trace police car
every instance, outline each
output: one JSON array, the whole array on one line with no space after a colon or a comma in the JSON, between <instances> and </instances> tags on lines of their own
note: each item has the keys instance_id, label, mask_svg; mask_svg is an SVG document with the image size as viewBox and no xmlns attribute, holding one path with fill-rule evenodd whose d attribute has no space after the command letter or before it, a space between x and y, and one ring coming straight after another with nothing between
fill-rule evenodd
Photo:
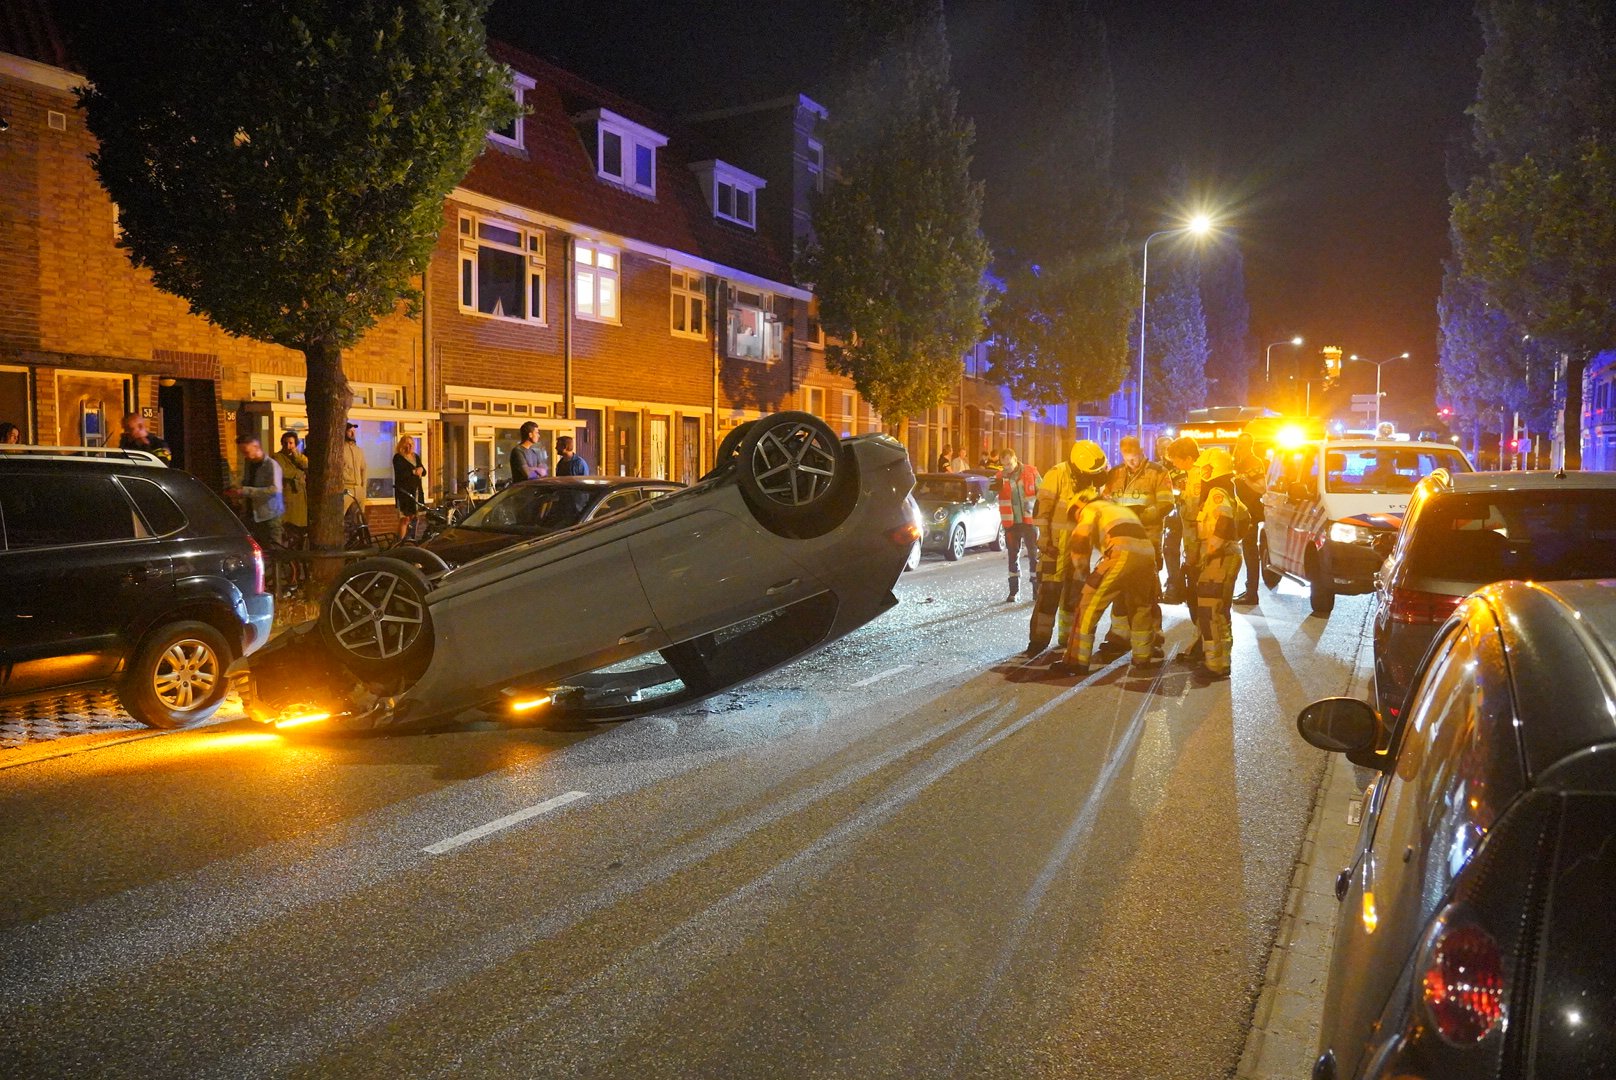
<instances>
[{"instance_id":1,"label":"police car","mask_svg":"<svg viewBox=\"0 0 1616 1080\"><path fill-rule=\"evenodd\" d=\"M1458 473L1474 471L1466 456L1452 444L1368 439L1310 440L1275 452L1269 470L1259 544L1263 582L1272 590L1287 576L1309 587L1313 615L1329 616L1336 596L1374 592L1377 572L1392 546L1416 483L1439 468Z\"/></svg>"}]
</instances>

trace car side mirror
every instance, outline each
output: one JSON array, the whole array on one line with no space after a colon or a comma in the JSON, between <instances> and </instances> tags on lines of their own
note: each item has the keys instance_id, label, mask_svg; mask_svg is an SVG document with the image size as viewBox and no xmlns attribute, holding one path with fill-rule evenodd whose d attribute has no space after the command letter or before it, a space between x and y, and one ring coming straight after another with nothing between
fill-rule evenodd
<instances>
[{"instance_id":1,"label":"car side mirror","mask_svg":"<svg viewBox=\"0 0 1616 1080\"><path fill-rule=\"evenodd\" d=\"M1356 698L1332 697L1313 702L1298 714L1297 724L1299 732L1308 743L1322 750L1349 754L1375 750L1380 731L1379 716L1369 704Z\"/></svg>"}]
</instances>

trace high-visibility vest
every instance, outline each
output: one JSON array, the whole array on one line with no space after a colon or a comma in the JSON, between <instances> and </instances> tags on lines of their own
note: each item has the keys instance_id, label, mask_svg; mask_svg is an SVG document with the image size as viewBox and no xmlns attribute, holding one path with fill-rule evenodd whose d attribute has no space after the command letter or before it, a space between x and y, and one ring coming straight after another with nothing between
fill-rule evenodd
<instances>
[{"instance_id":1,"label":"high-visibility vest","mask_svg":"<svg viewBox=\"0 0 1616 1080\"><path fill-rule=\"evenodd\" d=\"M1021 486L1025 519L1021 524L1030 524L1036 521L1036 505L1040 476L1036 468L1028 464L1022 464L1017 475L1012 477L1007 469L999 473L995 486L1003 526L1007 529L1018 523L1013 519L1012 484L1019 482Z\"/></svg>"}]
</instances>

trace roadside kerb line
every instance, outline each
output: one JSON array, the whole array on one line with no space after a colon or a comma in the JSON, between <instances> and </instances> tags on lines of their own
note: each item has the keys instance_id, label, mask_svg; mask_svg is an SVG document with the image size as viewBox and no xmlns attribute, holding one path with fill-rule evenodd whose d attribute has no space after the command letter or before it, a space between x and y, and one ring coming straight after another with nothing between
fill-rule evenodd
<instances>
[{"instance_id":1,"label":"roadside kerb line","mask_svg":"<svg viewBox=\"0 0 1616 1080\"><path fill-rule=\"evenodd\" d=\"M587 797L588 793L579 791L569 791L533 806L523 809L430 845L421 850L427 854L442 854L480 839L493 833Z\"/></svg>"},{"instance_id":2,"label":"roadside kerb line","mask_svg":"<svg viewBox=\"0 0 1616 1080\"><path fill-rule=\"evenodd\" d=\"M850 684L850 688L864 688L892 676L913 668L914 664L902 664L878 673L862 680Z\"/></svg>"}]
</instances>

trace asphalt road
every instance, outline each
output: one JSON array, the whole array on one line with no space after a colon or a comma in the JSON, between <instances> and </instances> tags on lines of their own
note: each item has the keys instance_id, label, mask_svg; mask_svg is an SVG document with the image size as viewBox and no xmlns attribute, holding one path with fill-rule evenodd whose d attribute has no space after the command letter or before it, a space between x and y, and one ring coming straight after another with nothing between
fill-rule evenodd
<instances>
[{"instance_id":1,"label":"asphalt road","mask_svg":"<svg viewBox=\"0 0 1616 1080\"><path fill-rule=\"evenodd\" d=\"M1198 686L1184 665L1135 679L1120 660L1078 682L1022 662L1029 604L1003 605L1003 556L979 553L954 566L930 560L899 584L900 606L863 631L740 692L677 713L581 733L497 729L386 739L288 741L241 724L138 741L0 771L0 1059L8 1075L707 1077L1217 1077L1234 1073L1324 759L1294 734L1293 715L1308 699L1358 688L1368 653L1364 600L1342 600L1329 622L1306 618L1306 596L1289 585L1238 617L1233 680ZM1169 654L1185 644L1184 607L1167 608ZM535 614L534 632L555 632L557 616Z\"/></svg>"}]
</instances>

